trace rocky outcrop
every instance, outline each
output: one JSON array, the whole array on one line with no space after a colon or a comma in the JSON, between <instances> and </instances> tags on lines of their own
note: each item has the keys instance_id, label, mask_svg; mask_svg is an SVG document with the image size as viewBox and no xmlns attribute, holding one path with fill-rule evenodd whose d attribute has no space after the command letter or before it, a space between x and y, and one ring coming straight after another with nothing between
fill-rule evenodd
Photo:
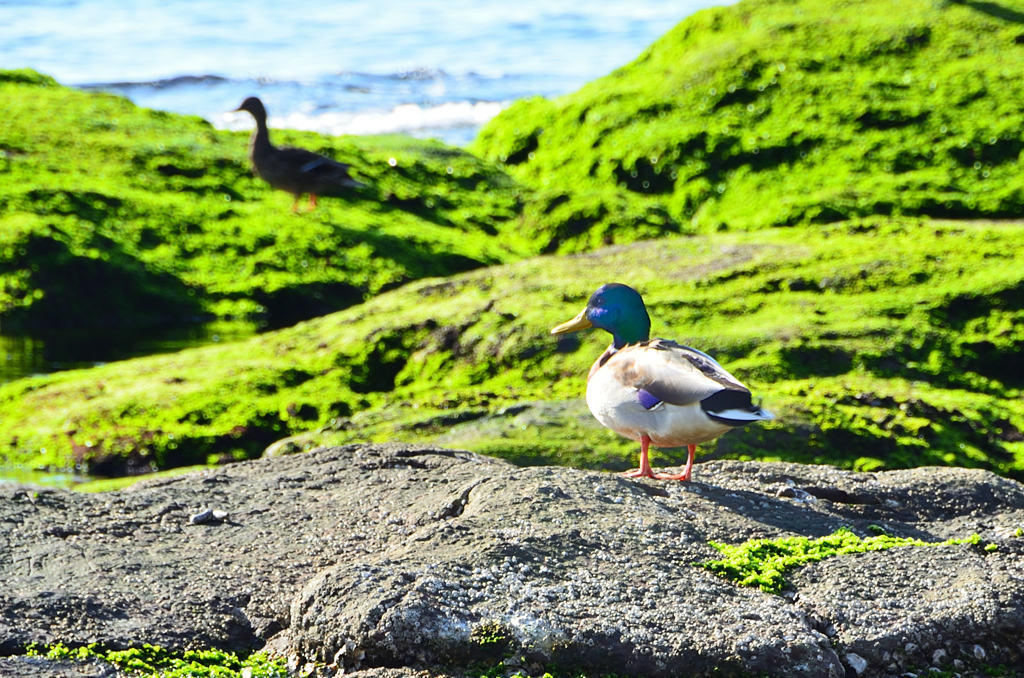
<instances>
[{"instance_id":1,"label":"rocky outcrop","mask_svg":"<svg viewBox=\"0 0 1024 678\"><path fill-rule=\"evenodd\" d=\"M354 445L228 466L172 479L146 481L122 492L94 495L0 485L0 654L19 655L27 643L101 644L115 648L146 642L177 649L200 646L239 650L266 645L300 662L316 661L332 670L431 669L459 673L471 666L500 663L534 674L554 665L567 671L654 676L753 675L786 676L886 676L938 666L968 675L981 667L1024 665L1024 485L983 471L929 468L862 475L829 467L774 463L710 462L697 466L694 483L634 481L603 473L554 467L521 468L470 453L400 445ZM827 535L844 526L863 536L876 531L933 542L979 534L983 543L903 548L833 557L795 570L781 596L739 586L698 566L721 555L707 542L739 543L754 538ZM47 675L45 664L5 659L25 675Z\"/></svg>"}]
</instances>

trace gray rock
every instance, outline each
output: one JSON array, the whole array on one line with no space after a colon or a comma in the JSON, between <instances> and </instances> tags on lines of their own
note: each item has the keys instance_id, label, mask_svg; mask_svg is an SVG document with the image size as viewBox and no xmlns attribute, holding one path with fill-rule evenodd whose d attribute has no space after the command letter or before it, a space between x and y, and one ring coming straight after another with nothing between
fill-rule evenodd
<instances>
[{"instance_id":1,"label":"gray rock","mask_svg":"<svg viewBox=\"0 0 1024 678\"><path fill-rule=\"evenodd\" d=\"M193 525L208 524L212 523L217 524L229 518L229 513L223 510L206 508L189 517L189 523Z\"/></svg>"},{"instance_id":2,"label":"gray rock","mask_svg":"<svg viewBox=\"0 0 1024 678\"><path fill-rule=\"evenodd\" d=\"M170 479L146 481L125 491L96 495L0 485L0 632L0 654L18 654L28 642L130 646L147 642L175 649L212 646L235 651L264 645L289 655L297 667L313 660L363 672L392 667L450 669L505 660L533 673L553 662L568 671L659 676L733 673L778 676L881 676L922 671L939 650L972 668L983 662L1024 667L1024 538L1008 536L1024 525L1024 486L983 471L939 468L863 475L821 466L728 462L701 463L694 483L626 480L615 475L562 468L521 468L465 452L399 445L353 445L239 464ZM977 533L1000 546L990 553L968 545L901 549L836 557L795 571L783 596L740 587L697 566L719 555L707 542L741 543L746 539L826 535L845 525L865 537L877 529L934 542ZM214 528L188 527L191 506L217 506L231 516Z\"/></svg>"},{"instance_id":3,"label":"gray rock","mask_svg":"<svg viewBox=\"0 0 1024 678\"><path fill-rule=\"evenodd\" d=\"M864 673L868 667L868 663L864 658L857 654L852 652L846 654L845 657L846 662L854 671L858 676Z\"/></svg>"},{"instance_id":4,"label":"gray rock","mask_svg":"<svg viewBox=\"0 0 1024 678\"><path fill-rule=\"evenodd\" d=\"M0 676L7 678L114 678L121 675L114 667L102 661L97 660L81 661L53 661L40 657L14 656L16 657L0 657Z\"/></svg>"},{"instance_id":5,"label":"gray rock","mask_svg":"<svg viewBox=\"0 0 1024 678\"><path fill-rule=\"evenodd\" d=\"M207 508L202 510L194 515L190 516L189 521L190 524L201 524L209 522L214 519L214 513L212 509Z\"/></svg>"},{"instance_id":6,"label":"gray rock","mask_svg":"<svg viewBox=\"0 0 1024 678\"><path fill-rule=\"evenodd\" d=\"M590 671L651 675L699 675L729 668L769 672L786 665L788 675L827 676L842 665L824 636L812 632L800 610L782 598L739 587L694 565L717 555L685 517L708 500L678 483L668 494L663 483L649 485L607 475L556 468L507 469L473 486L453 488L464 505L450 520L424 523L377 560L342 564L313 578L292 606L292 626L300 652L329 663L348 643L364 655L360 665L465 665L481 661L497 662L509 651L539 666L548 663Z\"/></svg>"}]
</instances>

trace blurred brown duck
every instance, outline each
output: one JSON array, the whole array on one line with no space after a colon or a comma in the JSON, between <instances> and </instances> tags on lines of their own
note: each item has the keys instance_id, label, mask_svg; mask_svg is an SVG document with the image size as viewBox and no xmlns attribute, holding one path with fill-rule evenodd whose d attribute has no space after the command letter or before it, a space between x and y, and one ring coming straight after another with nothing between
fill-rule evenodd
<instances>
[{"instance_id":1,"label":"blurred brown duck","mask_svg":"<svg viewBox=\"0 0 1024 678\"><path fill-rule=\"evenodd\" d=\"M266 181L273 188L289 192L296 196L292 211L297 213L300 197L307 192L310 196L310 209L316 208L316 195L343 196L350 188L363 188L367 185L353 179L348 172L350 166L305 149L290 147L276 147L270 143L266 109L258 97L248 97L234 112L247 110L254 118L257 125L249 140L249 155L253 168L254 174Z\"/></svg>"}]
</instances>

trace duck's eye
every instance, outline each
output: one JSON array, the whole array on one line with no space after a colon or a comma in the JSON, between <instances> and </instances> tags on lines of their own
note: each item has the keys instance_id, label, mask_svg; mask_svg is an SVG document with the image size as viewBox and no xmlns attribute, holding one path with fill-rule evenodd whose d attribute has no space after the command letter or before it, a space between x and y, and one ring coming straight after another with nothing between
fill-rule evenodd
<instances>
[{"instance_id":1,"label":"duck's eye","mask_svg":"<svg viewBox=\"0 0 1024 678\"><path fill-rule=\"evenodd\" d=\"M593 300L593 305L596 306L603 306L604 304L604 300L602 297L598 297Z\"/></svg>"}]
</instances>

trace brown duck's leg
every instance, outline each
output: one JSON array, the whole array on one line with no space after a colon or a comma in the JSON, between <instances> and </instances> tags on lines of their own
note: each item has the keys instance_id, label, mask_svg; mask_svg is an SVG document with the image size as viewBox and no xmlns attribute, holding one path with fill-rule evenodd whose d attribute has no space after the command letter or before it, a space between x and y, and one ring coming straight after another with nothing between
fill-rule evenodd
<instances>
[{"instance_id":1,"label":"brown duck's leg","mask_svg":"<svg viewBox=\"0 0 1024 678\"><path fill-rule=\"evenodd\" d=\"M317 205L317 197L315 193L310 193L309 206L310 210L314 210Z\"/></svg>"},{"instance_id":2,"label":"brown duck's leg","mask_svg":"<svg viewBox=\"0 0 1024 678\"><path fill-rule=\"evenodd\" d=\"M688 459L686 464L682 473L678 474L655 474L654 477L660 479L668 479L684 481L691 481L692 470L694 461L696 445L691 443L688 447Z\"/></svg>"},{"instance_id":3,"label":"brown duck's leg","mask_svg":"<svg viewBox=\"0 0 1024 678\"><path fill-rule=\"evenodd\" d=\"M301 194L296 194L295 199L293 203L292 211L294 214L298 214L298 206L301 196Z\"/></svg>"},{"instance_id":4,"label":"brown duck's leg","mask_svg":"<svg viewBox=\"0 0 1024 678\"><path fill-rule=\"evenodd\" d=\"M624 473L623 477L644 477L654 478L658 477L654 474L649 461L649 453L650 437L646 435L642 435L640 440L641 446L640 465L638 469Z\"/></svg>"}]
</instances>

